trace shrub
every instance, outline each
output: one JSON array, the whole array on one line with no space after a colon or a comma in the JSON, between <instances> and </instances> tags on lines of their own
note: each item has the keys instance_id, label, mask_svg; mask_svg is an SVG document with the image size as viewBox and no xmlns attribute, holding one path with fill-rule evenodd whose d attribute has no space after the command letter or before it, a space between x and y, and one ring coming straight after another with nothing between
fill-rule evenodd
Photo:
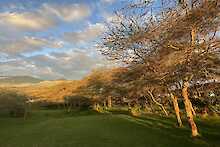
<instances>
[{"instance_id":1,"label":"shrub","mask_svg":"<svg viewBox=\"0 0 220 147\"><path fill-rule=\"evenodd\" d=\"M37 103L35 103L35 105L41 107L39 108L50 109L59 109L63 108L63 102L59 102L45 101L41 101Z\"/></svg>"},{"instance_id":2,"label":"shrub","mask_svg":"<svg viewBox=\"0 0 220 147\"><path fill-rule=\"evenodd\" d=\"M141 107L138 105L134 105L134 106L129 108L130 114L133 116L140 116L141 114L141 109L140 111Z\"/></svg>"},{"instance_id":3,"label":"shrub","mask_svg":"<svg viewBox=\"0 0 220 147\"><path fill-rule=\"evenodd\" d=\"M26 103L27 97L25 95L19 94L13 91L1 91L0 94L0 110L2 114L11 115L9 116L18 117L24 116L26 112L25 113L26 109Z\"/></svg>"},{"instance_id":4,"label":"shrub","mask_svg":"<svg viewBox=\"0 0 220 147\"><path fill-rule=\"evenodd\" d=\"M83 96L73 95L75 96L69 96L65 97L65 103L68 108L68 110L75 109L88 109L90 108L92 104L91 99Z\"/></svg>"}]
</instances>

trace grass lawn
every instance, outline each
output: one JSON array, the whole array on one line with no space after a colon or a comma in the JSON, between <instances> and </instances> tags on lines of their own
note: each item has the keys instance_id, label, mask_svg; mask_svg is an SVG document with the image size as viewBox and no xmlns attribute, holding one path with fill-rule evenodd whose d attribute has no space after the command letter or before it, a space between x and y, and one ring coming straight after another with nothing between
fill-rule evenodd
<instances>
[{"instance_id":1,"label":"grass lawn","mask_svg":"<svg viewBox=\"0 0 220 147\"><path fill-rule=\"evenodd\" d=\"M220 120L215 119L202 121L198 120L198 126L202 135L202 137L198 139L192 139L190 136L190 131L188 127L180 128L175 128L175 119L169 118L162 118L158 116L147 116L143 118L136 118L123 114L94 114L84 113L76 114L71 116L61 111L44 110L36 112L27 120L25 121L19 118L0 118L0 147L220 147Z\"/></svg>"}]
</instances>

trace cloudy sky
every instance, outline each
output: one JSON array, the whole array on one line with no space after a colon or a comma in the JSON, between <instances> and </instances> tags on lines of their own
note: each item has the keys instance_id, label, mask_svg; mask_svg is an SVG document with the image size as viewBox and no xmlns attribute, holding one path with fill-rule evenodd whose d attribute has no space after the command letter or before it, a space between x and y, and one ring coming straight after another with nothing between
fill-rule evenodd
<instances>
[{"instance_id":1,"label":"cloudy sky","mask_svg":"<svg viewBox=\"0 0 220 147\"><path fill-rule=\"evenodd\" d=\"M38 77L44 79L58 79L62 78L71 79L80 79L93 69L101 67L109 64L99 53L97 50L96 45L100 36L105 31L105 22L110 20L113 16L113 11L119 7L120 7L123 1L117 0L0 0L0 75L28 75Z\"/></svg>"}]
</instances>

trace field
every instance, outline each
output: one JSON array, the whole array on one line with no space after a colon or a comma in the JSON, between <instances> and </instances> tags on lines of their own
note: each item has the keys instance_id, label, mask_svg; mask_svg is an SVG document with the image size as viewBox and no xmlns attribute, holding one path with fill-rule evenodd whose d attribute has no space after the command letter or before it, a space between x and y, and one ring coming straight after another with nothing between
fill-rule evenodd
<instances>
[{"instance_id":1,"label":"field","mask_svg":"<svg viewBox=\"0 0 220 147\"><path fill-rule=\"evenodd\" d=\"M34 112L25 122L22 118L0 118L0 147L173 147L220 147L220 119L202 120L197 120L198 125L201 130L201 138L193 139L190 136L190 129L187 127L179 128L175 127L175 119L171 118L164 118L154 115L150 115L143 118L138 118L123 114L99 114L92 112L78 112L71 115L59 110L43 110ZM187 126L186 122L184 126Z\"/></svg>"}]
</instances>

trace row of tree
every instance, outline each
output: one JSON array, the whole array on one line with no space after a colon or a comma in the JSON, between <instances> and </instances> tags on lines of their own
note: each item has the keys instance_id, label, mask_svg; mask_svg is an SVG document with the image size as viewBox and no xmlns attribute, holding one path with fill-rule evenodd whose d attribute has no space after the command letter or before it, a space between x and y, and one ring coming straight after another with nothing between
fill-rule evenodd
<instances>
[{"instance_id":1,"label":"row of tree","mask_svg":"<svg viewBox=\"0 0 220 147\"><path fill-rule=\"evenodd\" d=\"M80 82L81 83L77 89L73 91L73 95L71 96L65 97L65 106L68 111L79 109L77 110L92 108L97 111L100 112L104 110L110 110L115 107L120 108L126 108L132 115L137 116L141 114L150 113L155 113L166 116L176 115L178 126L183 126L182 122L182 118L185 117L184 113L185 101L183 97L182 92L184 88L181 82L172 87L170 87L162 82L158 81L158 83L151 77L147 77L143 76L145 69L143 64L134 66L124 67L109 69L103 69L94 71ZM200 115L204 116L216 114L220 114L220 83L216 82L211 82L207 83L201 83L193 85L190 85L188 93L190 105L189 108L193 116Z\"/></svg>"},{"instance_id":2,"label":"row of tree","mask_svg":"<svg viewBox=\"0 0 220 147\"><path fill-rule=\"evenodd\" d=\"M153 93L157 90L157 96L162 96L168 93L172 98L177 118L180 126L182 125L180 119L179 108L177 100L182 95L188 121L192 130L192 136L195 137L199 135L197 127L194 121L195 111L193 108L192 103L189 97L189 90L192 87L196 88L196 85L204 85L214 81L219 74L220 52L219 28L220 20L220 4L219 0L183 0L179 1L173 0L163 0L157 1L146 0L138 2L132 2L120 10L116 13L117 19L112 22L102 40L100 51L110 59L123 61L135 70L129 70L129 76L122 74L119 79L126 83L131 90L134 97L144 97L147 93L151 98L164 112L167 116L167 113L162 104L155 100ZM181 88L181 93L179 92Z\"/></svg>"}]
</instances>

